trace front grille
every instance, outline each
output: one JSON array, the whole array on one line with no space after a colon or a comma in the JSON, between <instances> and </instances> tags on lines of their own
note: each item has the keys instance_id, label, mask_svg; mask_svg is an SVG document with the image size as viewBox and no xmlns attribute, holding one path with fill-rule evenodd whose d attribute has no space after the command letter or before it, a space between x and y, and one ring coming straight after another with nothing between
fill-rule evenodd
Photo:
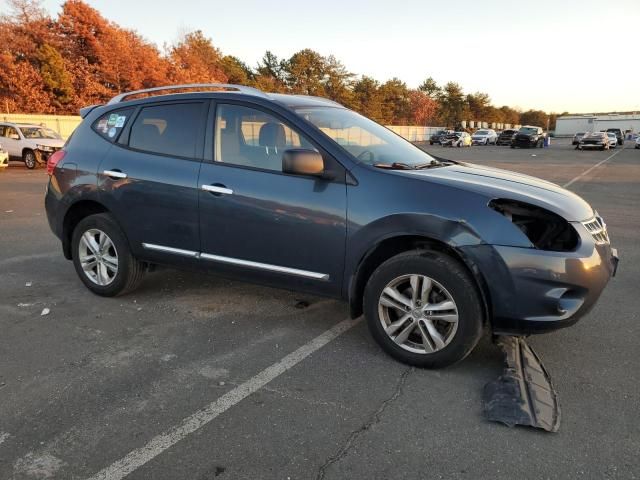
<instances>
[{"instance_id":1,"label":"front grille","mask_svg":"<svg viewBox=\"0 0 640 480\"><path fill-rule=\"evenodd\" d=\"M597 244L609 244L610 240L609 239L607 230L606 225L603 220L600 216L596 215L597 216L590 220L582 223L585 227L593 237Z\"/></svg>"}]
</instances>

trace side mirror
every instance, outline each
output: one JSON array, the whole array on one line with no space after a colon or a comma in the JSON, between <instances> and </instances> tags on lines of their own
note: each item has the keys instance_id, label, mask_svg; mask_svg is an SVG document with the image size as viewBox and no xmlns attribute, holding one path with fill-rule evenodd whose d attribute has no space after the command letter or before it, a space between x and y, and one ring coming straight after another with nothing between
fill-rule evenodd
<instances>
[{"instance_id":1,"label":"side mirror","mask_svg":"<svg viewBox=\"0 0 640 480\"><path fill-rule=\"evenodd\" d=\"M333 172L325 170L324 160L321 154L313 150L303 149L289 149L284 151L282 159L282 169L283 173L298 175L316 176L327 180L331 180L336 177Z\"/></svg>"}]
</instances>

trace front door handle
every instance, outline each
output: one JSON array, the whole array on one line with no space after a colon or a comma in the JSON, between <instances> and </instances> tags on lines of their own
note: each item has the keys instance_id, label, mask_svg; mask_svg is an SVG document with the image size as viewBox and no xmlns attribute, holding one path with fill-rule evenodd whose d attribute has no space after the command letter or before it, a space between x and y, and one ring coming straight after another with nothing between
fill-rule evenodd
<instances>
[{"instance_id":1,"label":"front door handle","mask_svg":"<svg viewBox=\"0 0 640 480\"><path fill-rule=\"evenodd\" d=\"M233 190L228 188L225 186L221 184L214 184L212 185L202 185L202 190L215 194L225 194L229 195L233 194Z\"/></svg>"},{"instance_id":2,"label":"front door handle","mask_svg":"<svg viewBox=\"0 0 640 480\"><path fill-rule=\"evenodd\" d=\"M127 179L127 174L119 170L105 170L104 169L103 174L111 178L123 179Z\"/></svg>"}]
</instances>

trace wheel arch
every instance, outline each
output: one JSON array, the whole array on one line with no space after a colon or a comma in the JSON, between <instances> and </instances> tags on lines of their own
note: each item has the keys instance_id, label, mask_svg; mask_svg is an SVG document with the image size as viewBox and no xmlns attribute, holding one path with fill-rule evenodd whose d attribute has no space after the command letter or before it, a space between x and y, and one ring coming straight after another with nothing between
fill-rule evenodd
<instances>
[{"instance_id":1,"label":"wheel arch","mask_svg":"<svg viewBox=\"0 0 640 480\"><path fill-rule=\"evenodd\" d=\"M85 199L76 202L69 207L65 214L62 225L62 241L63 253L66 259L72 260L71 243L71 239L76 225L83 219L90 215L101 213L111 213L104 205L97 201Z\"/></svg>"},{"instance_id":2,"label":"wheel arch","mask_svg":"<svg viewBox=\"0 0 640 480\"><path fill-rule=\"evenodd\" d=\"M480 297L483 304L484 316L483 322L489 322L492 309L489 291L484 277L478 268L458 249L442 241L429 236L421 235L398 235L381 240L367 252L361 259L349 285L349 304L351 317L355 318L363 314L363 305L364 291L368 280L378 266L390 258L401 253L413 250L420 251L429 250L444 253L460 263L468 272L476 285Z\"/></svg>"}]
</instances>

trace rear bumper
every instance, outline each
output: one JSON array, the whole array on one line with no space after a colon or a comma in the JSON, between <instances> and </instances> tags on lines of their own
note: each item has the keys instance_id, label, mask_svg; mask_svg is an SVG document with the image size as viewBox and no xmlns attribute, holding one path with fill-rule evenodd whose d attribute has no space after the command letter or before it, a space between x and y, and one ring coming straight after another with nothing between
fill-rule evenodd
<instances>
[{"instance_id":1,"label":"rear bumper","mask_svg":"<svg viewBox=\"0 0 640 480\"><path fill-rule=\"evenodd\" d=\"M481 273L486 294L489 298L492 328L495 333L512 334L524 334L543 333L572 325L591 310L610 279L615 273L618 262L617 252L608 245L596 245L591 236L581 224L577 223L576 228L580 233L582 243L576 252L550 252L527 248L487 245L463 247L459 249Z\"/></svg>"}]
</instances>

